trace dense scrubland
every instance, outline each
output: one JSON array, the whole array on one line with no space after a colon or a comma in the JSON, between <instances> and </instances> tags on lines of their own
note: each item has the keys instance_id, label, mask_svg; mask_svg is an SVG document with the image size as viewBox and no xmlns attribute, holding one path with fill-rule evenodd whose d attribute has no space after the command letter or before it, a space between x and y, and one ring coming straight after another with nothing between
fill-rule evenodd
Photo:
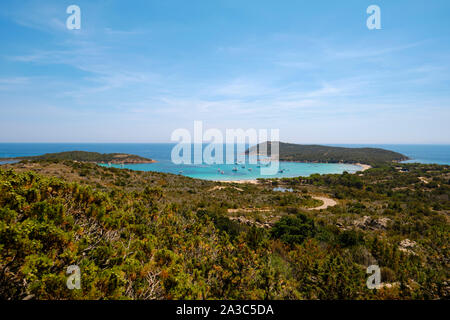
<instances>
[{"instance_id":1,"label":"dense scrubland","mask_svg":"<svg viewBox=\"0 0 450 320\"><path fill-rule=\"evenodd\" d=\"M263 180L258 184L232 184L198 180L176 175L101 167L95 164L70 161L28 161L0 166L0 298L5 299L428 299L449 298L450 166L413 164L384 164L356 174L324 175L283 179ZM383 287L377 291L366 288L366 267L377 263L381 268ZM67 290L67 266L76 264L81 268L81 290ZM336 199L337 204L324 210L313 210L322 203L312 197L319 195ZM292 192L273 191L275 185L290 188Z\"/></svg>"}]
</instances>

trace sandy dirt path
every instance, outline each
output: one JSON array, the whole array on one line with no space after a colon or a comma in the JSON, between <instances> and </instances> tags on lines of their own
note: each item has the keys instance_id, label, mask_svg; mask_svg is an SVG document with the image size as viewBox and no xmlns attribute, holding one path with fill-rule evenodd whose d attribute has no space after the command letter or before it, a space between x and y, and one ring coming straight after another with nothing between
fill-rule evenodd
<instances>
[{"instance_id":1,"label":"sandy dirt path","mask_svg":"<svg viewBox=\"0 0 450 320\"><path fill-rule=\"evenodd\" d=\"M329 207L335 206L337 203L336 201L330 198L322 196L312 196L313 199L319 200L323 201L323 205L316 207L307 209L310 210L318 210L325 209Z\"/></svg>"}]
</instances>

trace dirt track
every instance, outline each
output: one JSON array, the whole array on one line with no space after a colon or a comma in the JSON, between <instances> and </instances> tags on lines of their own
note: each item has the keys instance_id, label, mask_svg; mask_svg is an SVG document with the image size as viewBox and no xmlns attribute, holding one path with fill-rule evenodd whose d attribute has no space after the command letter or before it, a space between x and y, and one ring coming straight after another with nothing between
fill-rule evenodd
<instances>
[{"instance_id":1,"label":"dirt track","mask_svg":"<svg viewBox=\"0 0 450 320\"><path fill-rule=\"evenodd\" d=\"M312 196L313 199L319 200L323 201L323 204L320 206L312 208L309 208L309 210L318 210L325 209L329 207L335 206L337 203L336 201L330 198L322 196Z\"/></svg>"}]
</instances>

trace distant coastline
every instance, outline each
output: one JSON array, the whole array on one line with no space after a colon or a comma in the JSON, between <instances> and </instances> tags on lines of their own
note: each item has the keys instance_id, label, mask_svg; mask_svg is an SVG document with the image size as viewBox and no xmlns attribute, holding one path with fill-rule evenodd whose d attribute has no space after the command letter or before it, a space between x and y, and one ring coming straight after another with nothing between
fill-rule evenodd
<instances>
[{"instance_id":1,"label":"distant coastline","mask_svg":"<svg viewBox=\"0 0 450 320\"><path fill-rule=\"evenodd\" d=\"M142 143L136 144L114 143L0 143L0 165L4 166L8 162L18 162L25 158L29 161L31 157L74 150L81 150L103 154L122 154L137 155L143 158L152 160L130 161L128 165L125 160L111 162L105 161L99 161L104 159L90 159L98 161L85 161L107 166L111 163L111 167L142 171L151 171L175 174L208 181L215 180L223 181L246 180L255 180L259 178L287 178L300 176L305 177L315 174L339 174L343 172L354 173L364 170L366 165L377 166L379 164L362 161L356 161L348 164L342 163L320 161L280 161L280 170L284 171L271 176L262 175L257 164L246 163L244 168L237 164L197 165L176 165L171 160L171 152L175 143ZM445 165L450 165L450 145L369 145L381 149L393 150L407 156L411 159L397 164L414 162L425 163L433 163ZM364 148L368 145L341 145L346 148ZM239 156L243 158L246 156L241 153ZM262 158L261 167L265 163ZM238 170L234 171L235 166Z\"/></svg>"},{"instance_id":2,"label":"distant coastline","mask_svg":"<svg viewBox=\"0 0 450 320\"><path fill-rule=\"evenodd\" d=\"M51 153L47 153L42 155L36 156L28 156L2 159L2 161L21 161L25 160L36 161L60 161L66 160L92 163L115 164L145 164L154 163L158 161L151 159L132 154L122 153L106 153L104 154L96 152L78 151L65 151L67 152Z\"/></svg>"}]
</instances>

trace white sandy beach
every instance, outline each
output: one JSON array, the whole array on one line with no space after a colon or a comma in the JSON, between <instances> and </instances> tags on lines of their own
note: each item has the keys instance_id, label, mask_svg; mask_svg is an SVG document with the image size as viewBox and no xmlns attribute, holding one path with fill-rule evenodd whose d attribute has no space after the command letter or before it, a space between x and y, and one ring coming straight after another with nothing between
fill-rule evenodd
<instances>
[{"instance_id":1,"label":"white sandy beach","mask_svg":"<svg viewBox=\"0 0 450 320\"><path fill-rule=\"evenodd\" d=\"M370 166L370 165L358 163L355 163L355 165L357 165L363 168L359 171L365 171L373 167Z\"/></svg>"},{"instance_id":2,"label":"white sandy beach","mask_svg":"<svg viewBox=\"0 0 450 320\"><path fill-rule=\"evenodd\" d=\"M245 184L258 184L258 181L255 179L251 179L249 180L215 180L215 182L234 183Z\"/></svg>"}]
</instances>

